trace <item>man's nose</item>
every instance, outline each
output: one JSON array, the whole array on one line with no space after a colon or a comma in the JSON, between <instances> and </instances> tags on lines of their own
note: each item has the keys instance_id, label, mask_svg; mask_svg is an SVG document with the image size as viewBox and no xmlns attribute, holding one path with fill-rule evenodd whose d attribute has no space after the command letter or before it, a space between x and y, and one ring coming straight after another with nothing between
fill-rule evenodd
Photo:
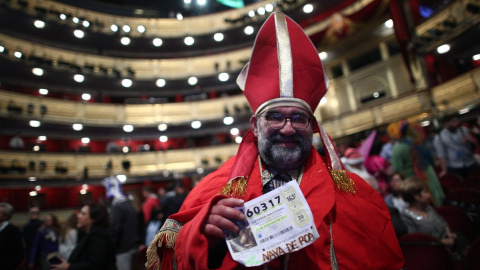
<instances>
[{"instance_id":1,"label":"man's nose","mask_svg":"<svg viewBox=\"0 0 480 270\"><path fill-rule=\"evenodd\" d=\"M280 131L280 133L281 133L288 136L292 135L296 133L296 131L293 127L293 125L290 119L286 119L286 122L284 126Z\"/></svg>"}]
</instances>

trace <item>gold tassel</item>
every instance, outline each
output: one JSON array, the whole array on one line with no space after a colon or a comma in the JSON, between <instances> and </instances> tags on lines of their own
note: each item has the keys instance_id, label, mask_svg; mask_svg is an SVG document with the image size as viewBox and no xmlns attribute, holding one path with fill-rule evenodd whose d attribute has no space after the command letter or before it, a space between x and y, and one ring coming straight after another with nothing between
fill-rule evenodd
<instances>
[{"instance_id":1,"label":"gold tassel","mask_svg":"<svg viewBox=\"0 0 480 270\"><path fill-rule=\"evenodd\" d=\"M176 221L169 219L167 219L164 225L159 232L158 232L153 240L148 247L146 256L148 261L145 264L146 269L150 270L150 266L151 267L157 262L158 262L154 270L157 270L161 269L161 262L156 249L162 247L164 240L165 242L165 247L171 249L175 248L175 243L178 232L183 225L183 224L179 223Z\"/></svg>"},{"instance_id":2,"label":"gold tassel","mask_svg":"<svg viewBox=\"0 0 480 270\"><path fill-rule=\"evenodd\" d=\"M348 193L353 194L356 192L356 186L353 180L349 177L348 176L345 170L341 170L331 169L329 171L337 187L341 190Z\"/></svg>"},{"instance_id":3,"label":"gold tassel","mask_svg":"<svg viewBox=\"0 0 480 270\"><path fill-rule=\"evenodd\" d=\"M248 180L248 177L239 177L231 180L220 190L219 194L227 195L228 196L238 198L243 198L246 192Z\"/></svg>"}]
</instances>

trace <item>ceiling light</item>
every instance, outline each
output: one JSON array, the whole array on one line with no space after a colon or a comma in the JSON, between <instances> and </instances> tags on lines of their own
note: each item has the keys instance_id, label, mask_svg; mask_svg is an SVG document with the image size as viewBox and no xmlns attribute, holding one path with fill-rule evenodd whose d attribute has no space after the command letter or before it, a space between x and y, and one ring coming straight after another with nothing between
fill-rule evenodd
<instances>
[{"instance_id":1,"label":"ceiling light","mask_svg":"<svg viewBox=\"0 0 480 270\"><path fill-rule=\"evenodd\" d=\"M163 79L157 79L156 83L157 87L164 87L166 85L166 81Z\"/></svg>"},{"instance_id":2,"label":"ceiling light","mask_svg":"<svg viewBox=\"0 0 480 270\"><path fill-rule=\"evenodd\" d=\"M112 24L110 28L112 32L117 32L119 28L118 27L117 25L113 24L113 26Z\"/></svg>"},{"instance_id":3,"label":"ceiling light","mask_svg":"<svg viewBox=\"0 0 480 270\"><path fill-rule=\"evenodd\" d=\"M36 177L30 177L29 176L28 181L33 182L37 180Z\"/></svg>"},{"instance_id":4,"label":"ceiling light","mask_svg":"<svg viewBox=\"0 0 480 270\"><path fill-rule=\"evenodd\" d=\"M223 122L225 125L229 125L233 124L234 120L234 118L230 116L226 116L225 118L224 116Z\"/></svg>"},{"instance_id":5,"label":"ceiling light","mask_svg":"<svg viewBox=\"0 0 480 270\"><path fill-rule=\"evenodd\" d=\"M183 15L181 13L177 13L176 16L177 20L181 20L179 21L183 20Z\"/></svg>"},{"instance_id":6,"label":"ceiling light","mask_svg":"<svg viewBox=\"0 0 480 270\"><path fill-rule=\"evenodd\" d=\"M229 80L229 74L224 72L220 73L218 77L220 81L225 82Z\"/></svg>"},{"instance_id":7,"label":"ceiling light","mask_svg":"<svg viewBox=\"0 0 480 270\"><path fill-rule=\"evenodd\" d=\"M79 19L78 17L73 17L72 20L74 23L78 24L80 20Z\"/></svg>"},{"instance_id":8,"label":"ceiling light","mask_svg":"<svg viewBox=\"0 0 480 270\"><path fill-rule=\"evenodd\" d=\"M184 42L187 46L190 46L194 44L194 38L190 36L186 36L188 37L185 37Z\"/></svg>"},{"instance_id":9,"label":"ceiling light","mask_svg":"<svg viewBox=\"0 0 480 270\"><path fill-rule=\"evenodd\" d=\"M427 121L422 121L420 124L421 127L425 127L430 125L430 121L426 120Z\"/></svg>"},{"instance_id":10,"label":"ceiling light","mask_svg":"<svg viewBox=\"0 0 480 270\"><path fill-rule=\"evenodd\" d=\"M238 136L236 138L235 136L235 141L238 145L239 144L242 142L242 137Z\"/></svg>"},{"instance_id":11,"label":"ceiling light","mask_svg":"<svg viewBox=\"0 0 480 270\"><path fill-rule=\"evenodd\" d=\"M199 80L195 77L191 77L189 78L188 79L188 84L194 86L192 85L196 85L198 81Z\"/></svg>"},{"instance_id":12,"label":"ceiling light","mask_svg":"<svg viewBox=\"0 0 480 270\"><path fill-rule=\"evenodd\" d=\"M6 49L2 46L0 46L0 51L2 54L5 50Z\"/></svg>"},{"instance_id":13,"label":"ceiling light","mask_svg":"<svg viewBox=\"0 0 480 270\"><path fill-rule=\"evenodd\" d=\"M83 189L87 190L88 188L88 184L84 184L82 185L82 189Z\"/></svg>"},{"instance_id":14,"label":"ceiling light","mask_svg":"<svg viewBox=\"0 0 480 270\"><path fill-rule=\"evenodd\" d=\"M87 137L85 137L81 139L81 141L83 144L87 144L90 143L90 139Z\"/></svg>"},{"instance_id":15,"label":"ceiling light","mask_svg":"<svg viewBox=\"0 0 480 270\"><path fill-rule=\"evenodd\" d=\"M311 13L313 10L313 5L309 4L306 4L303 8L303 12L309 14L307 13Z\"/></svg>"},{"instance_id":16,"label":"ceiling light","mask_svg":"<svg viewBox=\"0 0 480 270\"><path fill-rule=\"evenodd\" d=\"M166 125L168 124L162 123L158 125L158 129L159 131L163 131L167 130L168 126Z\"/></svg>"},{"instance_id":17,"label":"ceiling light","mask_svg":"<svg viewBox=\"0 0 480 270\"><path fill-rule=\"evenodd\" d=\"M90 22L89 22L86 20L85 19L82 23L83 26L87 28L90 26Z\"/></svg>"},{"instance_id":18,"label":"ceiling light","mask_svg":"<svg viewBox=\"0 0 480 270\"><path fill-rule=\"evenodd\" d=\"M72 126L75 131L81 131L83 129L83 125L78 123L74 124Z\"/></svg>"},{"instance_id":19,"label":"ceiling light","mask_svg":"<svg viewBox=\"0 0 480 270\"><path fill-rule=\"evenodd\" d=\"M76 82L81 83L83 82L85 78L84 79L84 75L80 74L75 74L73 78Z\"/></svg>"},{"instance_id":20,"label":"ceiling light","mask_svg":"<svg viewBox=\"0 0 480 270\"><path fill-rule=\"evenodd\" d=\"M162 39L158 38L154 38L153 41L152 40L154 46L156 47L160 47L163 43Z\"/></svg>"},{"instance_id":21,"label":"ceiling light","mask_svg":"<svg viewBox=\"0 0 480 270\"><path fill-rule=\"evenodd\" d=\"M224 37L223 33L215 33L214 36L214 40L218 42L222 41L224 38Z\"/></svg>"},{"instance_id":22,"label":"ceiling light","mask_svg":"<svg viewBox=\"0 0 480 270\"><path fill-rule=\"evenodd\" d=\"M42 186L39 185L35 186L35 190L38 191L42 190L41 189L41 187Z\"/></svg>"},{"instance_id":23,"label":"ceiling light","mask_svg":"<svg viewBox=\"0 0 480 270\"><path fill-rule=\"evenodd\" d=\"M85 94L82 94L82 99L86 101L90 100L91 99L91 95L87 93L83 93Z\"/></svg>"},{"instance_id":24,"label":"ceiling light","mask_svg":"<svg viewBox=\"0 0 480 270\"><path fill-rule=\"evenodd\" d=\"M266 4L265 6L265 10L268 12L272 12L273 10L273 5L269 3L270 4Z\"/></svg>"},{"instance_id":25,"label":"ceiling light","mask_svg":"<svg viewBox=\"0 0 480 270\"><path fill-rule=\"evenodd\" d=\"M255 16L255 11L251 10L248 12L248 16L252 18L253 17Z\"/></svg>"},{"instance_id":26,"label":"ceiling light","mask_svg":"<svg viewBox=\"0 0 480 270\"><path fill-rule=\"evenodd\" d=\"M447 44L443 44L445 45L442 45L437 48L437 52L440 54L442 54L446 53L450 50L450 46Z\"/></svg>"},{"instance_id":27,"label":"ceiling light","mask_svg":"<svg viewBox=\"0 0 480 270\"><path fill-rule=\"evenodd\" d=\"M385 20L384 26L388 28L393 28L393 24L394 26L393 21L394 20L390 19L386 21Z\"/></svg>"},{"instance_id":28,"label":"ceiling light","mask_svg":"<svg viewBox=\"0 0 480 270\"><path fill-rule=\"evenodd\" d=\"M145 26L141 25L140 24L137 28L137 31L140 33L144 33L146 30Z\"/></svg>"},{"instance_id":29,"label":"ceiling light","mask_svg":"<svg viewBox=\"0 0 480 270\"><path fill-rule=\"evenodd\" d=\"M133 125L124 125L123 128L124 131L127 132L132 132L134 129Z\"/></svg>"},{"instance_id":30,"label":"ceiling light","mask_svg":"<svg viewBox=\"0 0 480 270\"><path fill-rule=\"evenodd\" d=\"M45 27L45 22L44 22L40 20L35 20L34 25L35 27L41 29Z\"/></svg>"},{"instance_id":31,"label":"ceiling light","mask_svg":"<svg viewBox=\"0 0 480 270\"><path fill-rule=\"evenodd\" d=\"M36 152L40 151L40 147L37 145L35 145L32 150Z\"/></svg>"},{"instance_id":32,"label":"ceiling light","mask_svg":"<svg viewBox=\"0 0 480 270\"><path fill-rule=\"evenodd\" d=\"M22 53L18 51L16 51L15 50L14 55L16 58L21 58L22 57Z\"/></svg>"},{"instance_id":33,"label":"ceiling light","mask_svg":"<svg viewBox=\"0 0 480 270\"><path fill-rule=\"evenodd\" d=\"M36 196L37 196L37 192L35 191L31 191L30 193L29 191L29 196L33 197Z\"/></svg>"},{"instance_id":34,"label":"ceiling light","mask_svg":"<svg viewBox=\"0 0 480 270\"><path fill-rule=\"evenodd\" d=\"M84 32L82 30L78 29L74 30L74 36L80 39L84 37Z\"/></svg>"},{"instance_id":35,"label":"ceiling light","mask_svg":"<svg viewBox=\"0 0 480 270\"><path fill-rule=\"evenodd\" d=\"M245 26L244 33L247 35L252 35L254 31L254 28L251 26L247 26L246 28Z\"/></svg>"},{"instance_id":36,"label":"ceiling light","mask_svg":"<svg viewBox=\"0 0 480 270\"><path fill-rule=\"evenodd\" d=\"M122 37L120 43L121 41L121 44L126 46L130 44L131 41L129 37Z\"/></svg>"},{"instance_id":37,"label":"ceiling light","mask_svg":"<svg viewBox=\"0 0 480 270\"><path fill-rule=\"evenodd\" d=\"M186 4L190 4L191 2L191 0L184 0L185 5Z\"/></svg>"},{"instance_id":38,"label":"ceiling light","mask_svg":"<svg viewBox=\"0 0 480 270\"><path fill-rule=\"evenodd\" d=\"M206 4L206 0L197 0L197 4L200 5L205 5Z\"/></svg>"},{"instance_id":39,"label":"ceiling light","mask_svg":"<svg viewBox=\"0 0 480 270\"><path fill-rule=\"evenodd\" d=\"M265 13L265 8L264 7L260 7L257 9L257 13L260 15L264 15Z\"/></svg>"},{"instance_id":40,"label":"ceiling light","mask_svg":"<svg viewBox=\"0 0 480 270\"><path fill-rule=\"evenodd\" d=\"M33 74L37 76L42 76L44 73L43 69L39 68L33 68L32 71Z\"/></svg>"},{"instance_id":41,"label":"ceiling light","mask_svg":"<svg viewBox=\"0 0 480 270\"><path fill-rule=\"evenodd\" d=\"M122 28L122 29L125 33L129 33L131 30L130 26L128 25L124 25Z\"/></svg>"},{"instance_id":42,"label":"ceiling light","mask_svg":"<svg viewBox=\"0 0 480 270\"><path fill-rule=\"evenodd\" d=\"M323 61L327 59L328 58L328 54L325 52L320 52L319 55L320 59Z\"/></svg>"},{"instance_id":43,"label":"ceiling light","mask_svg":"<svg viewBox=\"0 0 480 270\"><path fill-rule=\"evenodd\" d=\"M460 114L465 114L469 112L471 110L467 107L462 109L461 109L457 112Z\"/></svg>"},{"instance_id":44,"label":"ceiling light","mask_svg":"<svg viewBox=\"0 0 480 270\"><path fill-rule=\"evenodd\" d=\"M121 83L123 87L127 87L125 88L131 87L133 83L131 79L123 79Z\"/></svg>"},{"instance_id":45,"label":"ceiling light","mask_svg":"<svg viewBox=\"0 0 480 270\"><path fill-rule=\"evenodd\" d=\"M200 121L196 120L194 121L192 121L191 126L193 129L199 129L201 126L202 125Z\"/></svg>"},{"instance_id":46,"label":"ceiling light","mask_svg":"<svg viewBox=\"0 0 480 270\"><path fill-rule=\"evenodd\" d=\"M48 90L48 89L41 88L40 90L39 88L39 94L43 95L47 95L49 91Z\"/></svg>"},{"instance_id":47,"label":"ceiling light","mask_svg":"<svg viewBox=\"0 0 480 270\"><path fill-rule=\"evenodd\" d=\"M88 192L84 189L81 189L79 192L80 194L84 195Z\"/></svg>"},{"instance_id":48,"label":"ceiling light","mask_svg":"<svg viewBox=\"0 0 480 270\"><path fill-rule=\"evenodd\" d=\"M164 135L163 135L159 137L159 141L164 143L168 141L168 137Z\"/></svg>"},{"instance_id":49,"label":"ceiling light","mask_svg":"<svg viewBox=\"0 0 480 270\"><path fill-rule=\"evenodd\" d=\"M60 14L59 17L61 20L66 20L67 18L68 17L64 14Z\"/></svg>"},{"instance_id":50,"label":"ceiling light","mask_svg":"<svg viewBox=\"0 0 480 270\"><path fill-rule=\"evenodd\" d=\"M230 134L234 136L238 135L239 133L239 129L237 128L233 128L230 130Z\"/></svg>"},{"instance_id":51,"label":"ceiling light","mask_svg":"<svg viewBox=\"0 0 480 270\"><path fill-rule=\"evenodd\" d=\"M47 139L47 137L45 136L39 136L38 139L38 141L46 141Z\"/></svg>"},{"instance_id":52,"label":"ceiling light","mask_svg":"<svg viewBox=\"0 0 480 270\"><path fill-rule=\"evenodd\" d=\"M116 177L119 181L123 183L123 181L124 183L127 179L126 175L117 175Z\"/></svg>"},{"instance_id":53,"label":"ceiling light","mask_svg":"<svg viewBox=\"0 0 480 270\"><path fill-rule=\"evenodd\" d=\"M471 58L475 61L476 61L480 60L480 54L476 54Z\"/></svg>"},{"instance_id":54,"label":"ceiling light","mask_svg":"<svg viewBox=\"0 0 480 270\"><path fill-rule=\"evenodd\" d=\"M33 127L40 127L41 124L40 121L36 120L30 120L29 123L30 126Z\"/></svg>"}]
</instances>

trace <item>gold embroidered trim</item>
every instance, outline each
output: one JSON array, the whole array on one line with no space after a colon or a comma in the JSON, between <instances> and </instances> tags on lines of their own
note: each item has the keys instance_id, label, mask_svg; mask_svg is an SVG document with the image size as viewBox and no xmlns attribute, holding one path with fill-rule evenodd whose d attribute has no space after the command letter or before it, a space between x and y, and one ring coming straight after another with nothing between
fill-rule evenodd
<instances>
[{"instance_id":1,"label":"gold embroidered trim","mask_svg":"<svg viewBox=\"0 0 480 270\"><path fill-rule=\"evenodd\" d=\"M248 181L248 177L238 177L231 180L220 190L219 194L221 194L236 198L243 198L246 193L247 185Z\"/></svg>"},{"instance_id":2,"label":"gold embroidered trim","mask_svg":"<svg viewBox=\"0 0 480 270\"><path fill-rule=\"evenodd\" d=\"M161 261L159 257L156 249L162 247L164 240L165 242L165 247L171 249L175 248L175 243L177 235L179 231L183 226L183 224L179 222L172 219L167 219L164 224L148 247L146 255L147 261L145 264L146 269L152 269L157 270L161 269ZM149 268L153 267L156 261L158 262L155 268Z\"/></svg>"},{"instance_id":3,"label":"gold embroidered trim","mask_svg":"<svg viewBox=\"0 0 480 270\"><path fill-rule=\"evenodd\" d=\"M353 180L349 177L348 176L345 170L343 170L329 169L329 172L337 187L341 190L348 193L353 194L356 192L356 186Z\"/></svg>"}]
</instances>

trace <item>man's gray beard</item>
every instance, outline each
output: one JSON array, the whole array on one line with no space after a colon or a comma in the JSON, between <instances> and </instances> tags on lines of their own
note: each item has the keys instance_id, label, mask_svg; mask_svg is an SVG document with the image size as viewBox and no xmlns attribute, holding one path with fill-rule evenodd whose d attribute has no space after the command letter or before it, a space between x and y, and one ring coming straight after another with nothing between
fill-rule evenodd
<instances>
[{"instance_id":1,"label":"man's gray beard","mask_svg":"<svg viewBox=\"0 0 480 270\"><path fill-rule=\"evenodd\" d=\"M284 171L289 170L300 169L308 157L309 152L312 145L313 138L312 137L305 139L297 133L289 137L294 138L298 145L293 148L288 148L281 146L275 145L271 142L275 140L287 137L277 132L273 134L268 139L259 128L257 123L258 137L258 145L259 153L263 161L269 166L274 168L279 171Z\"/></svg>"}]
</instances>

